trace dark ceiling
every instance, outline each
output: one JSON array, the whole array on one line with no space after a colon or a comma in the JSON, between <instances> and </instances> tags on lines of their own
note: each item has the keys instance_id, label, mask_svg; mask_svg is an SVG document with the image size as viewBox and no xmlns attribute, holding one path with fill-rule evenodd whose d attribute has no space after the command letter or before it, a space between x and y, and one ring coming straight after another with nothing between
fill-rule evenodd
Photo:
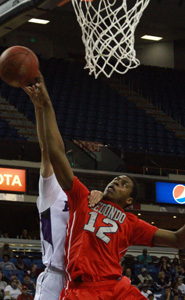
<instances>
[{"instance_id":1,"label":"dark ceiling","mask_svg":"<svg viewBox=\"0 0 185 300\"><path fill-rule=\"evenodd\" d=\"M164 37L164 41L185 40L185 0L151 0L143 15L136 30L136 43L141 42L140 37L145 34L161 36ZM52 32L55 37L56 34L60 35L60 32L64 30L70 28L68 27L76 22L76 18L71 2L69 2L61 7L57 7L52 11L43 15L43 17L49 19L51 22L47 25L45 27L46 32ZM23 25L29 29L32 25L28 24ZM75 26L72 26L72 30L74 30ZM75 31L79 34L79 29ZM134 3L136 1L130 0Z\"/></svg>"},{"instance_id":2,"label":"dark ceiling","mask_svg":"<svg viewBox=\"0 0 185 300\"><path fill-rule=\"evenodd\" d=\"M143 34L155 35L164 37L163 41L168 41L185 40L185 0L151 0L143 15L136 30L135 36L136 44L142 42L140 38ZM71 3L70 1L64 5L60 7L56 7L48 12L40 11L40 17L47 19L51 21L48 25L38 25L32 24L27 22L19 27L19 30L28 31L32 32L33 31L41 32L41 34L45 34L52 38L59 38L60 40L61 35L70 33L72 32L74 36L78 35L80 39L81 33L78 23L77 23L75 14ZM129 0L129 3L135 3L136 0ZM94 4L98 0L94 0ZM118 4L120 2L122 1L118 0ZM70 36L71 39L71 33Z\"/></svg>"}]
</instances>

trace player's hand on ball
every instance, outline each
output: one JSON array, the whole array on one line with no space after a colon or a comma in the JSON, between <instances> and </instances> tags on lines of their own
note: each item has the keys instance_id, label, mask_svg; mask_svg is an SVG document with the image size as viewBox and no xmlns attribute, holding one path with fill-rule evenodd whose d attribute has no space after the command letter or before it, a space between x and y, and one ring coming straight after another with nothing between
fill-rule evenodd
<instances>
[{"instance_id":1,"label":"player's hand on ball","mask_svg":"<svg viewBox=\"0 0 185 300\"><path fill-rule=\"evenodd\" d=\"M30 98L33 103L35 107L42 108L42 104L40 102L38 96L39 98L38 91L38 87L37 89L35 85L32 86L28 86L23 88L23 89Z\"/></svg>"},{"instance_id":2,"label":"player's hand on ball","mask_svg":"<svg viewBox=\"0 0 185 300\"><path fill-rule=\"evenodd\" d=\"M31 86L29 86L23 87L23 89L27 94L29 96L35 107L40 108L41 108L49 101L50 103L50 99L45 85L43 77L40 71L39 70L37 77L36 76L36 81L37 83Z\"/></svg>"},{"instance_id":3,"label":"player's hand on ball","mask_svg":"<svg viewBox=\"0 0 185 300\"><path fill-rule=\"evenodd\" d=\"M92 190L89 196L88 195L89 205L88 203L89 207L94 207L98 202L102 200L103 196L103 193L97 190Z\"/></svg>"}]
</instances>

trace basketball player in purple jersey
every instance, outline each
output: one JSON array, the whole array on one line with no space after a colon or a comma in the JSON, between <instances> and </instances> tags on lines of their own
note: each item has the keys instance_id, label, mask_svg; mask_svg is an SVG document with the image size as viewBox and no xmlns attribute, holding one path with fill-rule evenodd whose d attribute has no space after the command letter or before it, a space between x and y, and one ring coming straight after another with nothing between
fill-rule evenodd
<instances>
[{"instance_id":1,"label":"basketball player in purple jersey","mask_svg":"<svg viewBox=\"0 0 185 300\"><path fill-rule=\"evenodd\" d=\"M68 204L67 197L56 179L49 157L47 150L46 141L44 133L44 128L43 113L41 108L37 106L37 103L35 97L35 87L25 87L24 90L30 97L35 107L35 113L37 125L37 132L41 153L41 163L39 183L39 196L37 200L37 206L40 217L40 235L42 247L42 259L43 263L46 267L44 271L39 276L37 280L36 289L34 300L58 300L61 292L65 284L64 251L64 247L66 236L66 227L69 216ZM101 197L98 191L92 191L89 201L94 202L98 201Z\"/></svg>"},{"instance_id":2,"label":"basketball player in purple jersey","mask_svg":"<svg viewBox=\"0 0 185 300\"><path fill-rule=\"evenodd\" d=\"M37 127L37 132L41 153L41 162L39 184L39 196L37 200L37 206L40 218L40 234L42 249L42 259L43 263L46 267L44 271L39 276L37 279L36 290L34 300L58 300L61 291L65 284L64 259L64 247L66 235L66 227L69 216L67 196L66 195L58 183L54 173L53 168L48 155L44 131L43 113L41 108L37 106L35 99L34 87L27 87L23 89L30 97L35 107L35 112Z\"/></svg>"}]
</instances>

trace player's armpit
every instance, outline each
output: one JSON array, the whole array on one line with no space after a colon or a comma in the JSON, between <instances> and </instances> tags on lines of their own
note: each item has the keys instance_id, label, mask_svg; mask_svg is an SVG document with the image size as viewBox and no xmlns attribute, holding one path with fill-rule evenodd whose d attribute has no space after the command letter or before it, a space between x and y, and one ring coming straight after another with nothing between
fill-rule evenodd
<instances>
[{"instance_id":1,"label":"player's armpit","mask_svg":"<svg viewBox=\"0 0 185 300\"><path fill-rule=\"evenodd\" d=\"M87 204L91 207L94 207L98 202L102 200L103 196L103 193L97 190L92 190L89 196L88 195L89 204Z\"/></svg>"}]
</instances>

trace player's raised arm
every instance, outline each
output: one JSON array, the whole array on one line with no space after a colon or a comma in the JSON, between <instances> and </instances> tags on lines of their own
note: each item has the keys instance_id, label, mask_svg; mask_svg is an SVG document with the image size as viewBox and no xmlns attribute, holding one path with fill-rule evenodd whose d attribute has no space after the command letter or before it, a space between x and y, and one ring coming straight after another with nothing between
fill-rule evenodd
<instances>
[{"instance_id":1,"label":"player's raised arm","mask_svg":"<svg viewBox=\"0 0 185 300\"><path fill-rule=\"evenodd\" d=\"M36 108L35 112L37 125L37 133L39 141L41 152L41 165L40 169L42 177L45 178L46 178L50 177L53 173L53 168L51 164L47 148L47 145L44 130L44 126L43 113L42 109L40 109Z\"/></svg>"},{"instance_id":2,"label":"player's raised arm","mask_svg":"<svg viewBox=\"0 0 185 300\"><path fill-rule=\"evenodd\" d=\"M48 154L56 176L59 183L64 190L70 190L72 187L74 176L71 168L67 158L65 154L65 149L64 144L57 125L55 114L51 101L46 88L43 78L40 73L38 77L38 82L35 86L35 93L37 105L38 108L42 108L43 112L44 128L47 145Z\"/></svg>"},{"instance_id":3,"label":"player's raised arm","mask_svg":"<svg viewBox=\"0 0 185 300\"><path fill-rule=\"evenodd\" d=\"M41 151L41 169L40 167L42 177L45 178L46 178L50 177L53 173L53 168L50 161L49 155L47 149L47 145L44 130L43 110L42 107L39 107L37 101L37 94L35 86L29 86L22 89L27 93L34 105L35 109L35 113L37 130L37 134Z\"/></svg>"}]
</instances>

